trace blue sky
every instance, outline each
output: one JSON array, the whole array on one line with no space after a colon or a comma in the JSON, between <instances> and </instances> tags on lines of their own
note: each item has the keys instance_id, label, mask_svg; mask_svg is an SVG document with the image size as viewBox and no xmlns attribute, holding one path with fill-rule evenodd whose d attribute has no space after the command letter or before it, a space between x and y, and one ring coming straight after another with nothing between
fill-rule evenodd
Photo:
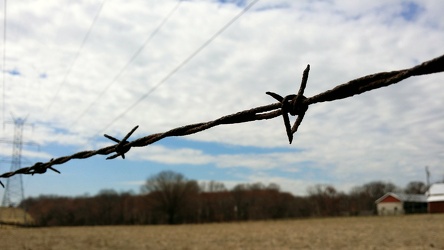
<instances>
[{"instance_id":1,"label":"blue sky","mask_svg":"<svg viewBox=\"0 0 444 250\"><path fill-rule=\"evenodd\" d=\"M131 139L189 124L213 120L225 115L275 102L264 92L271 91L284 95L296 92L303 71L307 64L312 65L305 96L311 96L363 75L406 68L443 54L444 22L442 1L296 1L262 0L176 72L177 67L244 8L251 1L144 1L88 1L64 2L55 0L29 3L8 2L6 49L4 71L4 106L3 121L10 121L10 113L17 117L26 117L34 127L25 127L23 140L38 142L41 148L23 146L23 158L31 162L47 161L53 158L110 145L103 132L120 139L136 125L140 126ZM97 156L84 160L74 160L56 167L62 174L49 172L43 175L23 176L26 197L44 194L69 195L97 194L102 188L138 192L145 179L163 170L174 170L199 181L221 180L228 187L247 182L278 183L283 190L304 196L308 187L317 184L329 184L347 192L351 187L375 180L390 181L401 186L411 181L425 181L425 166L429 167L434 181L443 179L444 146L443 73L409 79L399 84L335 102L311 105L293 144L289 145L281 118L244 124L220 126L191 136L166 139L144 148L132 149L125 159L105 160L106 156ZM0 157L6 160L11 157L11 145L1 144ZM2 138L12 140L13 126L8 123L2 131ZM150 40L144 44L169 13L170 17ZM0 165L0 172L9 171L10 166L7 162ZM135 100L148 96L134 106ZM133 106L123 117L116 118ZM149 91L160 83L153 93Z\"/></svg>"}]
</instances>

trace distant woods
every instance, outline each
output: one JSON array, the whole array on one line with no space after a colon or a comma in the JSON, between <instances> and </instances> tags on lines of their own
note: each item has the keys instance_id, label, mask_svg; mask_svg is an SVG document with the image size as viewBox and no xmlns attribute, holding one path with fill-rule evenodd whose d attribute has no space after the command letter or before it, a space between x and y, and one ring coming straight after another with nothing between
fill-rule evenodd
<instances>
[{"instance_id":1,"label":"distant woods","mask_svg":"<svg viewBox=\"0 0 444 250\"><path fill-rule=\"evenodd\" d=\"M24 200L20 205L33 216L36 225L45 226L118 225L173 224L241 221L330 216L369 215L375 213L375 200L388 192L425 193L426 185L421 182L411 182L403 190L391 183L376 181L355 187L348 193L337 191L333 186L320 184L310 187L306 196L295 196L287 192L281 191L279 186L273 183L266 185L261 183L239 184L229 190L222 183L213 181L202 183L188 179L180 173L169 171L164 171L148 178L141 189L142 194L126 193L118 193L113 190L103 190L94 196L72 197L44 196Z\"/></svg>"}]
</instances>

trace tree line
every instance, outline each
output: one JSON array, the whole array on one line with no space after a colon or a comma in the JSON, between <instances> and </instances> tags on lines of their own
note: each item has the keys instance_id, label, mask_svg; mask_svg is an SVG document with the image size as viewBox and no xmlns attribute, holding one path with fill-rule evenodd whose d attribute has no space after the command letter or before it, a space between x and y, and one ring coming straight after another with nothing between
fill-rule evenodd
<instances>
[{"instance_id":1,"label":"tree line","mask_svg":"<svg viewBox=\"0 0 444 250\"><path fill-rule=\"evenodd\" d=\"M349 193L340 192L331 185L318 184L309 188L307 196L296 196L290 193L281 191L279 186L273 183L266 185L261 183L239 184L229 190L222 183L213 181L202 183L188 179L180 173L169 171L164 171L148 178L146 182L141 188L142 194L136 194L128 192L119 193L113 190L103 190L94 196L73 197L45 196L28 198L22 202L20 206L28 211L34 219L35 225L44 226L119 225L175 224L241 221L277 219L329 216L371 215L375 213L375 200L388 192L402 192L414 194L425 193L427 186L421 182L410 182L403 190L390 182L374 181L352 188Z\"/></svg>"}]
</instances>

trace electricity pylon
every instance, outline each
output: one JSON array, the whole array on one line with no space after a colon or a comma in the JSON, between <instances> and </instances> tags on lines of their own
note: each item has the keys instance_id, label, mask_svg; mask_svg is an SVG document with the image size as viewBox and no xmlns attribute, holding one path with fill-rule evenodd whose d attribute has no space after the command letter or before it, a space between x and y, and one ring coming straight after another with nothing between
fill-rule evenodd
<instances>
[{"instance_id":1,"label":"electricity pylon","mask_svg":"<svg viewBox=\"0 0 444 250\"><path fill-rule=\"evenodd\" d=\"M18 174L11 177L6 180L6 184L4 193L2 201L2 207L13 207L19 205L24 198L24 191L23 186L22 175ZM15 171L21 168L22 149L23 143L22 137L23 133L23 128L26 123L26 119L19 118L15 119L13 116L14 132L14 137L12 142L13 146L11 165L10 172Z\"/></svg>"}]
</instances>

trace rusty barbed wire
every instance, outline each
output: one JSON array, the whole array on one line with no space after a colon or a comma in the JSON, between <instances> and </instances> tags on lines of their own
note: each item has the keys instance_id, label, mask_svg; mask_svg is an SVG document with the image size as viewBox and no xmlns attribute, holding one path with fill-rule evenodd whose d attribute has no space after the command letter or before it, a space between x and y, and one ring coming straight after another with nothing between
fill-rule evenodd
<instances>
[{"instance_id":1,"label":"rusty barbed wire","mask_svg":"<svg viewBox=\"0 0 444 250\"><path fill-rule=\"evenodd\" d=\"M104 136L118 144L106 147L97 150L85 151L79 152L69 156L65 156L53 159L45 163L39 162L30 167L22 168L13 172L7 172L1 175L0 178L8 178L18 174L43 174L49 169L55 172L60 173L57 169L53 168L54 165L60 165L73 159L83 159L91 157L95 155L107 155L115 152L115 154L105 159L113 159L119 156L125 159L124 154L129 151L132 147L143 147L149 145L167 137L188 135L200 132L219 125L241 123L275 118L282 115L290 145L293 139L293 135L298 129L310 105L317 103L337 100L346 98L379 88L388 86L399 82L412 76L416 76L435 73L444 72L444 55L443 55L410 68L396 71L376 73L355 79L314 96L308 98L303 95L308 79L310 65L304 70L301 84L297 94L291 94L284 97L272 92L265 93L278 100L278 103L258 107L228 115L209 122L199 123L184 126L172 129L163 133L152 134L135 140L131 142L127 141L132 134L139 126L134 127L121 141L115 138L106 134ZM293 126L290 126L289 115L298 116ZM0 185L4 186L0 180Z\"/></svg>"}]
</instances>

